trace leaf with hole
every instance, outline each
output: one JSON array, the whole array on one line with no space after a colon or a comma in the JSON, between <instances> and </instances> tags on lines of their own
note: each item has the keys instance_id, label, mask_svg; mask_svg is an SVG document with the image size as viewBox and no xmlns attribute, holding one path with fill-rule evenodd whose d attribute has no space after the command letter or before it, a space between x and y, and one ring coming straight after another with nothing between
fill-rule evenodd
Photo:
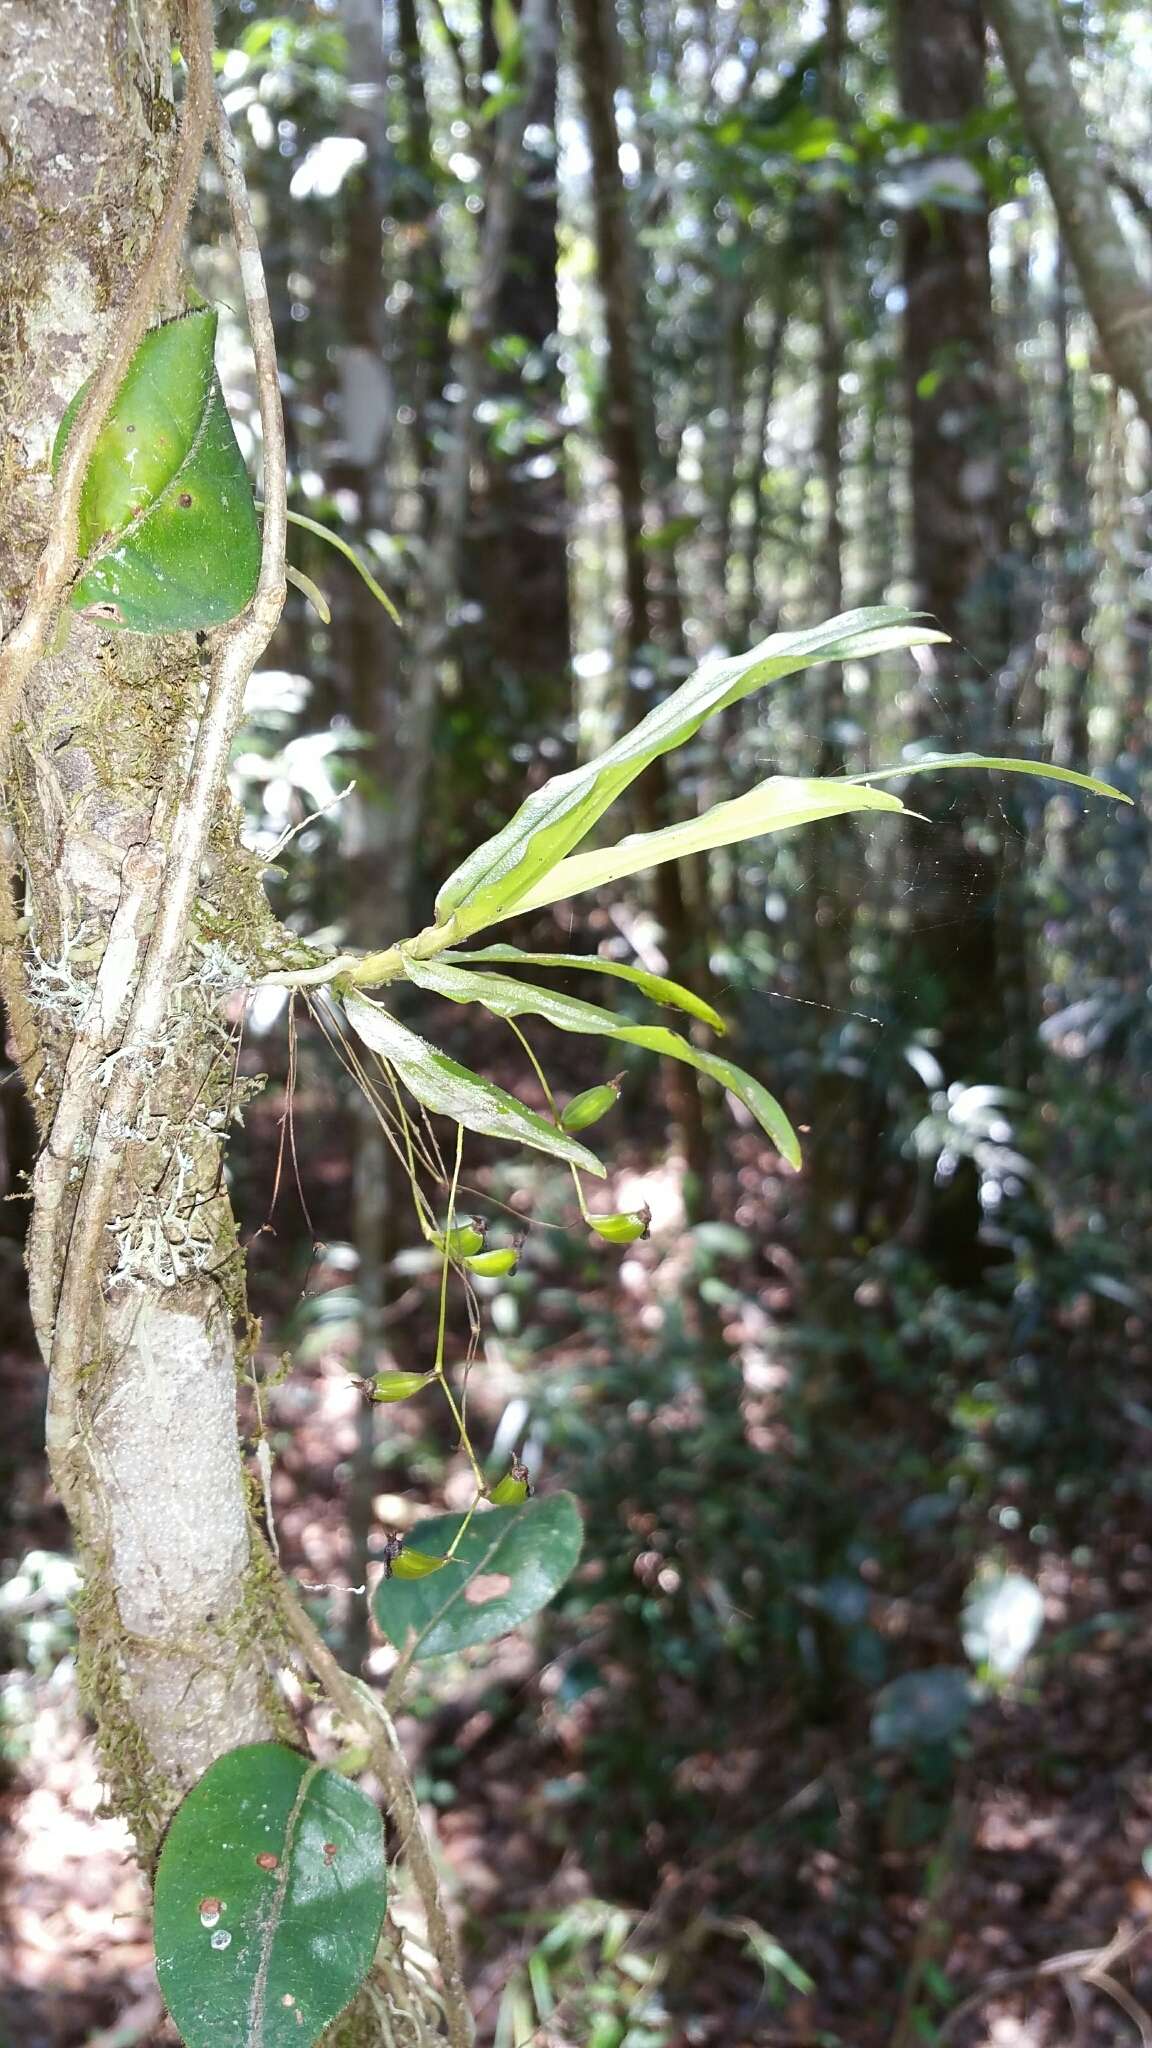
<instances>
[{"instance_id":1,"label":"leaf with hole","mask_svg":"<svg viewBox=\"0 0 1152 2048\"><path fill-rule=\"evenodd\" d=\"M474 1514L452 1558L433 1576L415 1580L382 1579L373 1600L375 1618L384 1635L401 1651L416 1636L415 1657L420 1660L484 1644L512 1631L546 1606L576 1568L584 1531L574 1496L561 1492L515 1506L485 1509ZM422 1552L441 1556L450 1548L466 1517L446 1514L416 1525L409 1540Z\"/></svg>"},{"instance_id":2,"label":"leaf with hole","mask_svg":"<svg viewBox=\"0 0 1152 2048\"><path fill-rule=\"evenodd\" d=\"M524 1014L539 1016L563 1031L605 1037L675 1059L710 1077L745 1104L788 1161L797 1167L802 1163L798 1138L782 1106L755 1078L730 1061L702 1050L666 1026L633 1025L594 1005L569 996L490 973L460 969L442 961L421 961L405 958L405 973L419 986L459 1003L479 1003L496 1015L511 1018Z\"/></svg>"},{"instance_id":3,"label":"leaf with hole","mask_svg":"<svg viewBox=\"0 0 1152 2048\"><path fill-rule=\"evenodd\" d=\"M136 352L92 454L82 489L77 533L84 569L72 592L72 608L135 632L158 633L209 628L235 617L253 597L259 571L261 539L252 493L214 365L217 313L205 306L148 330ZM55 442L54 467L58 467L87 384L68 405Z\"/></svg>"},{"instance_id":4,"label":"leaf with hole","mask_svg":"<svg viewBox=\"0 0 1152 2048\"><path fill-rule=\"evenodd\" d=\"M527 798L510 822L463 861L440 891L436 906L437 922L461 938L506 915L581 841L604 812L651 762L689 740L708 718L771 682L818 662L854 659L943 640L947 637L924 626L915 615L896 607L873 607L847 613L812 629L773 635L744 655L703 664L692 676L601 756L549 781Z\"/></svg>"},{"instance_id":5,"label":"leaf with hole","mask_svg":"<svg viewBox=\"0 0 1152 2048\"><path fill-rule=\"evenodd\" d=\"M559 863L503 916L518 915L671 860L850 813L865 811L903 812L901 799L884 792L830 778L799 778L773 776L739 797L714 806L700 815L650 833L631 835L614 846L581 853Z\"/></svg>"},{"instance_id":6,"label":"leaf with hole","mask_svg":"<svg viewBox=\"0 0 1152 2048\"><path fill-rule=\"evenodd\" d=\"M343 996L347 1018L362 1042L389 1064L400 1081L426 1109L445 1116L479 1134L508 1140L556 1156L603 1179L606 1171L593 1154L505 1092L456 1063L402 1025L382 1006L349 991Z\"/></svg>"},{"instance_id":7,"label":"leaf with hole","mask_svg":"<svg viewBox=\"0 0 1152 2048\"><path fill-rule=\"evenodd\" d=\"M236 1748L212 1764L177 1809L160 1856L155 1885L155 1965L162 1995L186 2048L309 2048L355 1996L373 1961L386 1906L386 1861L382 1820L375 1806L350 1781L284 1745L267 1742Z\"/></svg>"}]
</instances>

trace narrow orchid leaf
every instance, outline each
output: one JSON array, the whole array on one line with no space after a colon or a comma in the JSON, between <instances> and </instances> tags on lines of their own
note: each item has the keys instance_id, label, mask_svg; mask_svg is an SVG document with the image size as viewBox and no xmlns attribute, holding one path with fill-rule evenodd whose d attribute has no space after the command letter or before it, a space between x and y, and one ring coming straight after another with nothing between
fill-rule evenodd
<instances>
[{"instance_id":1,"label":"narrow orchid leaf","mask_svg":"<svg viewBox=\"0 0 1152 2048\"><path fill-rule=\"evenodd\" d=\"M673 1058L711 1077L745 1104L791 1165L799 1166L801 1155L797 1136L781 1105L756 1079L731 1062L695 1047L689 1040L663 1026L631 1025L597 1006L551 990L539 989L503 976L446 965L443 961L409 961L405 962L407 976L417 985L458 1003L479 1003L496 1015L511 1018L525 1014L538 1016L562 1030L586 1036L601 1036Z\"/></svg>"},{"instance_id":2,"label":"narrow orchid leaf","mask_svg":"<svg viewBox=\"0 0 1152 2048\"><path fill-rule=\"evenodd\" d=\"M446 1116L477 1134L500 1138L556 1156L602 1179L606 1175L603 1165L584 1147L511 1096L448 1058L394 1018L383 1006L349 990L343 1000L349 1023L366 1046L387 1061L408 1091L429 1111Z\"/></svg>"},{"instance_id":3,"label":"narrow orchid leaf","mask_svg":"<svg viewBox=\"0 0 1152 2048\"><path fill-rule=\"evenodd\" d=\"M623 980L635 987L651 1001L680 1009L721 1034L727 1027L717 1011L701 997L673 980L638 967L599 956L545 952L537 953L526 952L514 946L497 944L468 953L448 952L440 956L447 963L467 967L477 963L492 963L598 973Z\"/></svg>"},{"instance_id":4,"label":"narrow orchid leaf","mask_svg":"<svg viewBox=\"0 0 1152 2048\"><path fill-rule=\"evenodd\" d=\"M709 717L773 681L818 662L858 658L946 639L900 607L874 607L850 612L812 629L773 635L745 655L707 662L605 753L548 782L527 798L510 822L465 859L442 888L436 904L437 923L450 927L453 939L462 938L507 914L582 840L611 804L652 761L687 742Z\"/></svg>"},{"instance_id":5,"label":"narrow orchid leaf","mask_svg":"<svg viewBox=\"0 0 1152 2048\"><path fill-rule=\"evenodd\" d=\"M580 853L559 863L500 918L517 915L618 880L673 859L858 811L903 811L902 801L886 792L861 788L837 779L808 779L774 776L738 797L715 806L698 816L651 833L631 835L614 846Z\"/></svg>"}]
</instances>

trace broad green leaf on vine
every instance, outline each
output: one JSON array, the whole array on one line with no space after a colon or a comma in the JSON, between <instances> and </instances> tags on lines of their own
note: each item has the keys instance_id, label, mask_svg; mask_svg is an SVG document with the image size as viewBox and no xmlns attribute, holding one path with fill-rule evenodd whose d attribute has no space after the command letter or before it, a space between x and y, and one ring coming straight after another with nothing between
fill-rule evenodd
<instances>
[{"instance_id":1,"label":"broad green leaf on vine","mask_svg":"<svg viewBox=\"0 0 1152 2048\"><path fill-rule=\"evenodd\" d=\"M773 635L746 654L726 660L708 661L604 754L548 782L529 796L502 830L467 857L441 889L435 909L439 924L451 924L453 937L463 937L508 913L578 844L609 806L651 762L687 741L709 717L771 682L817 662L852 659L945 640L901 607L872 607L844 614L815 628Z\"/></svg>"},{"instance_id":2,"label":"broad green leaf on vine","mask_svg":"<svg viewBox=\"0 0 1152 2048\"><path fill-rule=\"evenodd\" d=\"M782 1106L756 1079L730 1061L704 1051L667 1027L636 1025L624 1022L612 1013L574 997L522 983L503 976L446 965L442 960L405 960L405 972L418 985L457 1003L478 1003L497 1015L510 1018L525 1014L538 1016L562 1030L588 1036L602 1036L672 1058L710 1077L744 1103L790 1164L798 1168L802 1160L798 1138Z\"/></svg>"},{"instance_id":3,"label":"broad green leaf on vine","mask_svg":"<svg viewBox=\"0 0 1152 2048\"><path fill-rule=\"evenodd\" d=\"M439 957L451 964L467 966L483 962L598 973L623 980L634 986L651 1001L680 1009L720 1033L726 1031L724 1021L716 1010L695 992L668 978L634 966L597 956L557 953L528 953L514 946L497 944L467 953L446 952Z\"/></svg>"},{"instance_id":4,"label":"broad green leaf on vine","mask_svg":"<svg viewBox=\"0 0 1152 2048\"><path fill-rule=\"evenodd\" d=\"M718 804L700 815L651 833L631 835L614 846L583 852L561 862L501 916L518 915L674 859L845 814L864 810L898 812L905 808L898 797L828 778L809 779L773 776L737 798Z\"/></svg>"},{"instance_id":5,"label":"broad green leaf on vine","mask_svg":"<svg viewBox=\"0 0 1152 2048\"><path fill-rule=\"evenodd\" d=\"M481 1509L473 1516L452 1559L435 1573L422 1578L381 1580L373 1599L374 1616L383 1634L400 1650L414 1637L419 1637L414 1656L423 1659L460 1651L511 1632L547 1605L576 1568L584 1535L577 1505L572 1495L560 1492L512 1507ZM466 1518L454 1513L417 1524L406 1541L422 1554L444 1556Z\"/></svg>"},{"instance_id":6,"label":"broad green leaf on vine","mask_svg":"<svg viewBox=\"0 0 1152 2048\"><path fill-rule=\"evenodd\" d=\"M461 1066L401 1024L383 1007L350 991L343 998L347 1019L361 1041L390 1065L401 1083L425 1109L449 1118L476 1133L522 1144L562 1159L603 1179L606 1170L593 1154L510 1095Z\"/></svg>"},{"instance_id":7,"label":"broad green leaf on vine","mask_svg":"<svg viewBox=\"0 0 1152 2048\"><path fill-rule=\"evenodd\" d=\"M382 1820L376 1808L349 1780L285 1746L267 1741L229 1751L209 1767L177 1810L164 1844L154 1885L156 1973L169 2012L187 2048L309 2048L351 2001L371 1966L383 1924L386 1901L386 1863Z\"/></svg>"},{"instance_id":8,"label":"broad green leaf on vine","mask_svg":"<svg viewBox=\"0 0 1152 2048\"><path fill-rule=\"evenodd\" d=\"M1128 804L1134 801L1120 790L1096 777L1046 762L1018 757L995 757L969 753L949 754L925 754L899 765L847 778L853 785L870 784L939 770L972 769L1027 775L1054 780Z\"/></svg>"},{"instance_id":9,"label":"broad green leaf on vine","mask_svg":"<svg viewBox=\"0 0 1152 2048\"><path fill-rule=\"evenodd\" d=\"M143 338L101 432L85 477L80 504L78 538L84 569L72 592L73 608L134 632L155 633L209 628L235 617L253 597L259 572L261 538L252 493L213 362L218 314L206 306L154 327ZM56 439L53 467L58 467L87 384L68 406Z\"/></svg>"}]
</instances>

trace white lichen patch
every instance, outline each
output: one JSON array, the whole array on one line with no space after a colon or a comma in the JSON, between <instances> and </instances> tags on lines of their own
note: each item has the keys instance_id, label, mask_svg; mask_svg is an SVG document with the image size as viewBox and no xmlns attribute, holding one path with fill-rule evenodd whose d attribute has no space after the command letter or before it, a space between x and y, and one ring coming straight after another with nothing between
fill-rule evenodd
<instances>
[{"instance_id":1,"label":"white lichen patch","mask_svg":"<svg viewBox=\"0 0 1152 2048\"><path fill-rule=\"evenodd\" d=\"M58 958L50 959L42 952L33 933L27 937L26 986L29 1003L36 1011L57 1018L73 1030L77 1029L85 1016L92 998L91 960L85 947L90 927L83 924L75 935L64 934L63 948ZM88 967L87 977L77 971L80 965Z\"/></svg>"},{"instance_id":2,"label":"white lichen patch","mask_svg":"<svg viewBox=\"0 0 1152 2048\"><path fill-rule=\"evenodd\" d=\"M122 1282L139 1287L173 1289L199 1272L207 1272L218 1258L214 1242L198 1210L183 1214L156 1202L154 1198L143 1198L129 1215L111 1218L107 1227L117 1246L117 1260L111 1276L112 1283Z\"/></svg>"},{"instance_id":3,"label":"white lichen patch","mask_svg":"<svg viewBox=\"0 0 1152 2048\"><path fill-rule=\"evenodd\" d=\"M211 940L204 943L195 942L200 961L198 972L188 980L198 982L203 989L215 995L234 993L247 988L252 980L249 971L219 940Z\"/></svg>"}]
</instances>

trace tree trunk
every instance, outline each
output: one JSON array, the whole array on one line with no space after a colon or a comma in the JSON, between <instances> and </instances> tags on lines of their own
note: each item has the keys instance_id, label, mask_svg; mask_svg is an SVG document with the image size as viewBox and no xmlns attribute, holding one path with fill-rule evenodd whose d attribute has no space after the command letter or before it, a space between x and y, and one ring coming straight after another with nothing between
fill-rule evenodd
<instances>
[{"instance_id":1,"label":"tree trunk","mask_svg":"<svg viewBox=\"0 0 1152 2048\"><path fill-rule=\"evenodd\" d=\"M991 579L1000 541L1001 475L997 449L996 363L986 206L933 204L906 216L904 362L910 426L912 565L917 600L957 641L921 664L912 720L918 737L946 745L985 745L993 738L994 688L985 671L1003 658L1003 629ZM917 807L931 816L931 877L919 880L915 942L917 1021L938 1031L941 1062L950 1081L974 1079L1002 1037L1001 980L993 907L1002 865L986 850L986 823L965 791L968 817L930 779L917 791ZM983 107L984 25L979 0L939 7L934 0L899 0L898 72L904 116L936 125L971 123Z\"/></svg>"},{"instance_id":2,"label":"tree trunk","mask_svg":"<svg viewBox=\"0 0 1152 2048\"><path fill-rule=\"evenodd\" d=\"M8 789L6 892L16 881L24 925L4 949L4 984L42 1137L28 1260L39 1345L55 1367L66 1342L78 1350L74 1388L54 1377L48 1407L53 1475L73 1521L84 1584L80 1613L81 1670L113 1806L129 1820L147 1862L179 1798L222 1750L272 1734L286 1721L273 1684L277 1645L260 1596L236 1426L237 1331L247 1332L243 1271L222 1176L222 1141L236 1108L231 1038L222 1007L270 922L254 864L239 853L232 803L221 797L183 980L164 1017L133 1126L98 1139L96 1126L146 949L164 848L200 712L204 681L194 638L123 635L77 618L66 645L34 669L15 736ZM170 84L173 23L164 0L95 0L80 12L63 0L29 0L6 11L0 60L0 127L20 169L3 187L9 341L3 404L7 520L0 542L0 584L7 624L21 612L48 524L51 444L65 404L98 362L166 192L174 126ZM118 1146L114 1200L79 1328L56 1316L73 1215L97 1144Z\"/></svg>"},{"instance_id":3,"label":"tree trunk","mask_svg":"<svg viewBox=\"0 0 1152 2048\"><path fill-rule=\"evenodd\" d=\"M428 375L439 297L432 284L439 276L439 244L421 244L415 258L425 290L414 293L398 332L390 330L382 223L399 180L389 131L392 112L381 0L342 0L341 19L348 45L348 126L368 151L364 163L347 183L341 292L345 359L380 397L379 416L358 418L347 379L343 412L344 459L331 481L355 495L354 537L362 546L367 529L391 526L398 452L391 421L400 387L416 391L413 456L418 480L426 482ZM387 794L395 755L401 637L360 578L349 569L342 573L333 630L333 662L343 711L363 739L364 785L348 800L347 931L350 943L371 951L409 929L415 846L394 844ZM365 1091L355 1086L351 1094L353 1240L357 1255L358 1375L369 1379L385 1365L387 1274L407 1213L376 1107ZM347 1479L347 1568L351 1585L366 1585L372 1553L379 1411L365 1400L357 1417L357 1443ZM415 20L401 17L397 25L407 124L402 151L411 184L427 177L432 158ZM352 1594L346 1610L341 1654L349 1670L360 1673L371 1640L367 1599ZM431 187L407 196L412 212L422 216Z\"/></svg>"},{"instance_id":4,"label":"tree trunk","mask_svg":"<svg viewBox=\"0 0 1152 2048\"><path fill-rule=\"evenodd\" d=\"M560 733L571 703L568 514L564 455L563 382L558 363L558 183L556 129L558 66L556 0L547 0L548 31L539 53L526 132L533 141L515 197L509 256L495 308L494 334L521 344L525 355L490 368L487 393L520 415L524 431L518 446L501 448L490 432L478 463L463 569L464 593L472 608L468 633L461 636L460 663L467 718L475 722L486 744L445 755L441 809L458 808L474 838L477 824L491 805L493 830L514 806L523 769L513 749ZM484 51L481 69L495 69L496 53Z\"/></svg>"},{"instance_id":5,"label":"tree trunk","mask_svg":"<svg viewBox=\"0 0 1152 2048\"><path fill-rule=\"evenodd\" d=\"M988 0L987 8L1032 147L1040 160L1065 240L1112 376L1131 393L1147 425L1152 429L1152 293L1141 274L1111 193L1107 165L1090 133L1063 42L1060 12L1051 0Z\"/></svg>"},{"instance_id":6,"label":"tree trunk","mask_svg":"<svg viewBox=\"0 0 1152 2048\"><path fill-rule=\"evenodd\" d=\"M612 0L573 0L571 15L574 65L579 78L592 167L592 194L597 265L607 344L600 427L604 450L613 473L620 514L625 606L625 654L630 684L637 688L651 685L654 660L683 665L684 646L674 562L668 557L661 589L655 587L652 552L645 545L645 519L658 470L657 419L646 346L646 303L637 242L620 167L615 105L624 75ZM677 1065L668 1074L669 1101L678 1124L686 1158L690 1207L702 1192L708 1172L709 1150L696 1076ZM672 973L691 980L695 946L678 863L668 862L654 870L654 898ZM669 822L669 783L663 759L648 769L637 795L641 829L651 830Z\"/></svg>"},{"instance_id":7,"label":"tree trunk","mask_svg":"<svg viewBox=\"0 0 1152 2048\"><path fill-rule=\"evenodd\" d=\"M995 640L987 603L987 577L999 543L1000 474L997 453L995 350L990 277L987 206L934 204L908 213L904 245L905 314L904 357L911 427L913 573L921 602L937 616L943 627L977 650ZM983 108L984 26L980 0L957 0L946 8L931 0L900 0L898 62L902 109L907 118L934 124L959 124L975 119Z\"/></svg>"},{"instance_id":8,"label":"tree trunk","mask_svg":"<svg viewBox=\"0 0 1152 2048\"><path fill-rule=\"evenodd\" d=\"M845 238L849 224L842 194L835 189L821 196L817 207L818 364L818 395L815 457L822 488L822 531L817 548L821 616L838 616L844 604L844 533L842 500L843 404L841 387L847 353L844 326ZM845 715L843 665L830 662L821 666L816 774L824 776L844 771L844 754L841 728ZM842 0L827 0L821 68L821 102L826 119L840 120L844 93L844 28Z\"/></svg>"}]
</instances>

